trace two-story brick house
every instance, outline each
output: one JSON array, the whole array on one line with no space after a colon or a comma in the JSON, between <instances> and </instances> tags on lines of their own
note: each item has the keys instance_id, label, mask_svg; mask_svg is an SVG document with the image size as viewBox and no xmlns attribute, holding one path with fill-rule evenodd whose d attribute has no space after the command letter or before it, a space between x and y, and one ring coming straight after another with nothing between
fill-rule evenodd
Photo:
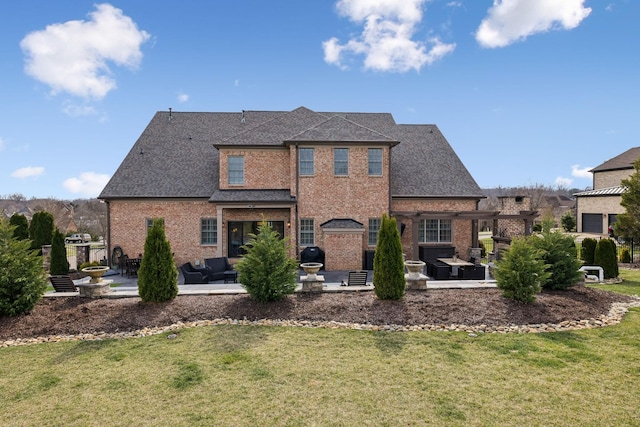
<instances>
[{"instance_id":1,"label":"two-story brick house","mask_svg":"<svg viewBox=\"0 0 640 427\"><path fill-rule=\"evenodd\" d=\"M301 107L291 111L246 111L234 113L157 112L98 198L108 203L109 247L120 246L128 254L142 253L148 225L152 218L163 218L166 234L178 263L218 256L238 257L260 220L267 220L280 234L289 238L296 257L308 245L324 249L327 270L362 269L366 251L374 250L381 216L386 213L397 217L403 228L403 248L407 258L418 259L420 245L454 245L463 257L470 246L477 246L477 203L484 195L436 125L398 125L389 113L320 113Z\"/></svg>"},{"instance_id":2,"label":"two-story brick house","mask_svg":"<svg viewBox=\"0 0 640 427\"><path fill-rule=\"evenodd\" d=\"M615 222L618 214L624 213L625 209L620 205L625 188L621 184L622 180L629 178L635 171L633 166L634 162L640 158L640 147L634 147L608 160L591 170L593 177L593 189L575 194L576 200L576 206L577 228L578 232L601 234L607 234L609 226Z\"/></svg>"}]
</instances>

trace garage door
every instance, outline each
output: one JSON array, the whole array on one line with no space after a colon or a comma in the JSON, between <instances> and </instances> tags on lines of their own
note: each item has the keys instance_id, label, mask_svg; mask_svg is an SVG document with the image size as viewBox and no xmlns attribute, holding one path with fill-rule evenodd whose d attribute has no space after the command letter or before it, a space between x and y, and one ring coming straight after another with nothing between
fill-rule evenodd
<instances>
[{"instance_id":1,"label":"garage door","mask_svg":"<svg viewBox=\"0 0 640 427\"><path fill-rule=\"evenodd\" d=\"M602 226L602 214L589 214L583 213L582 218L582 232L589 233L603 233Z\"/></svg>"}]
</instances>

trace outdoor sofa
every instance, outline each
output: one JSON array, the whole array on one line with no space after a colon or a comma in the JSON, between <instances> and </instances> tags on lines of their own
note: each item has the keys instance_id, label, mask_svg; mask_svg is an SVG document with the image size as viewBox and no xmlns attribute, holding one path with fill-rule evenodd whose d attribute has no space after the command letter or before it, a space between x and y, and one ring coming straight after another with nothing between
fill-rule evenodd
<instances>
[{"instance_id":1,"label":"outdoor sofa","mask_svg":"<svg viewBox=\"0 0 640 427\"><path fill-rule=\"evenodd\" d=\"M215 258L206 258L204 261L206 266L208 270L209 277L209 281L226 280L231 276L235 277L237 274L230 263L227 257L217 257Z\"/></svg>"}]
</instances>

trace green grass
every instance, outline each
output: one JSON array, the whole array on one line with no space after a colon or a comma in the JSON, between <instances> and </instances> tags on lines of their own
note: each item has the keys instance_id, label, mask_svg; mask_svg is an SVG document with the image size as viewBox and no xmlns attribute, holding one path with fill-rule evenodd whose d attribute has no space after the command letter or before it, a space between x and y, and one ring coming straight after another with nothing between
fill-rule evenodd
<instances>
[{"instance_id":1,"label":"green grass","mask_svg":"<svg viewBox=\"0 0 640 427\"><path fill-rule=\"evenodd\" d=\"M635 295L640 296L640 270L632 270L620 268L619 275L623 280L623 282L619 284L589 284L590 287L606 290L629 295Z\"/></svg>"},{"instance_id":2,"label":"green grass","mask_svg":"<svg viewBox=\"0 0 640 427\"><path fill-rule=\"evenodd\" d=\"M543 426L616 426L637 425L637 403L640 399L640 310L634 308L620 325L601 329L543 334L505 335L425 332L403 333L345 330L247 326L217 326L180 330L172 340L167 334L136 339L52 343L0 349L0 400L3 404L3 419L25 426L57 425L172 426L216 425L227 426L385 426L408 425L468 426Z\"/></svg>"}]
</instances>

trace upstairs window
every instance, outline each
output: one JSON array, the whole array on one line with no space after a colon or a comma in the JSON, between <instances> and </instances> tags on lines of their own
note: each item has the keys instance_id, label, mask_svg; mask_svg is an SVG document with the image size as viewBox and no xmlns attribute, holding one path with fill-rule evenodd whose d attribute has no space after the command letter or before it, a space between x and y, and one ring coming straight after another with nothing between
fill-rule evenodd
<instances>
[{"instance_id":1,"label":"upstairs window","mask_svg":"<svg viewBox=\"0 0 640 427\"><path fill-rule=\"evenodd\" d=\"M228 183L232 185L240 185L244 184L244 156L229 156L228 161Z\"/></svg>"},{"instance_id":2,"label":"upstairs window","mask_svg":"<svg viewBox=\"0 0 640 427\"><path fill-rule=\"evenodd\" d=\"M314 148L301 148L299 154L300 155L299 162L299 175L314 175Z\"/></svg>"},{"instance_id":3,"label":"upstairs window","mask_svg":"<svg viewBox=\"0 0 640 427\"><path fill-rule=\"evenodd\" d=\"M349 171L348 168L349 150L346 148L334 148L334 175L339 176L347 176Z\"/></svg>"},{"instance_id":4,"label":"upstairs window","mask_svg":"<svg viewBox=\"0 0 640 427\"><path fill-rule=\"evenodd\" d=\"M382 148L368 148L368 174L371 176L382 176Z\"/></svg>"}]
</instances>

